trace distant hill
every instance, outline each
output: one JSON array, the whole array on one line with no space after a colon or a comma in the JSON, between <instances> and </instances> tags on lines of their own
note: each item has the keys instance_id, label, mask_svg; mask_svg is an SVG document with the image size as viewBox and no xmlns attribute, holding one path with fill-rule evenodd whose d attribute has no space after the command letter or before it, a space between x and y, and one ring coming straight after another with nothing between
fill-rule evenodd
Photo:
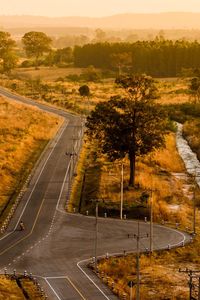
<instances>
[{"instance_id":1,"label":"distant hill","mask_svg":"<svg viewBox=\"0 0 200 300\"><path fill-rule=\"evenodd\" d=\"M167 13L145 14L122 14L99 18L79 17L61 17L55 18L35 16L0 16L0 28L6 28L27 27L31 28L44 27L78 27L93 28L128 29L200 29L200 13L171 12Z\"/></svg>"}]
</instances>

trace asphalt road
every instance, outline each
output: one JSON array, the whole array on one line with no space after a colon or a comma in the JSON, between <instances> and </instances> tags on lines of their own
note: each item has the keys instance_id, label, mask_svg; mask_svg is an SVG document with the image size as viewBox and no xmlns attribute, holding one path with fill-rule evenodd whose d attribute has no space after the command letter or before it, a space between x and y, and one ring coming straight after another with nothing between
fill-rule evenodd
<instances>
[{"instance_id":1,"label":"asphalt road","mask_svg":"<svg viewBox=\"0 0 200 300\"><path fill-rule=\"evenodd\" d=\"M53 300L68 300L83 299L87 300L118 299L112 293L86 266L86 262L94 256L95 242L95 218L83 216L76 214L67 214L64 210L69 184L68 179L72 169L74 156L66 155L66 153L73 153L78 150L81 133L81 122L80 118L58 109L43 105L13 94L0 88L0 94L15 100L36 106L43 110L55 113L64 117L64 122L56 136L47 147L35 169L27 189L6 233L0 240L0 268L2 273L5 267L11 272L16 269L18 273L31 272L39 281L49 298ZM137 234L137 222L126 220L98 219L98 235L97 252L98 256L116 254L126 252L132 252L136 250L136 242L134 238L128 238L128 234ZM182 245L190 239L187 234L158 225L154 225L153 234L153 243L154 249L160 249ZM149 233L150 227L148 223L140 223L140 234ZM140 246L141 252L150 246L149 238L143 238ZM19 220L25 222L25 231L18 231Z\"/></svg>"}]
</instances>

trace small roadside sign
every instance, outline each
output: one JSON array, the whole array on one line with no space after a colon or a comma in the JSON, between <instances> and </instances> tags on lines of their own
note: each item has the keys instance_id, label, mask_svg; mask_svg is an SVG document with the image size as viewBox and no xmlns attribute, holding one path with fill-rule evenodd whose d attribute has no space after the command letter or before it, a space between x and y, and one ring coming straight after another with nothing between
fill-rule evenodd
<instances>
[{"instance_id":1,"label":"small roadside sign","mask_svg":"<svg viewBox=\"0 0 200 300\"><path fill-rule=\"evenodd\" d=\"M129 281L128 284L128 285L131 289L135 284L133 281Z\"/></svg>"}]
</instances>

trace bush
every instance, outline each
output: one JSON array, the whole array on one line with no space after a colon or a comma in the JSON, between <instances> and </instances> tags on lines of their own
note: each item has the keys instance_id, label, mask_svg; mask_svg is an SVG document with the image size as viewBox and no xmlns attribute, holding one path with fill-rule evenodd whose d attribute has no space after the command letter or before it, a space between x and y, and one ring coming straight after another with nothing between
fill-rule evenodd
<instances>
[{"instance_id":1,"label":"bush","mask_svg":"<svg viewBox=\"0 0 200 300\"><path fill-rule=\"evenodd\" d=\"M90 92L90 90L88 86L89 85L84 85L79 88L79 92L81 96L89 96Z\"/></svg>"},{"instance_id":2,"label":"bush","mask_svg":"<svg viewBox=\"0 0 200 300\"><path fill-rule=\"evenodd\" d=\"M25 60L21 63L20 67L24 68L28 68L33 66L35 64L30 60Z\"/></svg>"},{"instance_id":3,"label":"bush","mask_svg":"<svg viewBox=\"0 0 200 300\"><path fill-rule=\"evenodd\" d=\"M66 79L67 79L74 82L79 81L80 81L80 76L76 74L71 74L67 76L66 75Z\"/></svg>"},{"instance_id":4,"label":"bush","mask_svg":"<svg viewBox=\"0 0 200 300\"><path fill-rule=\"evenodd\" d=\"M59 82L64 82L66 80L62 77L59 77L54 81Z\"/></svg>"},{"instance_id":5,"label":"bush","mask_svg":"<svg viewBox=\"0 0 200 300\"><path fill-rule=\"evenodd\" d=\"M86 81L90 81L95 82L99 81L101 78L101 72L96 69L92 66L90 66L83 72L85 73L81 74L81 78Z\"/></svg>"}]
</instances>

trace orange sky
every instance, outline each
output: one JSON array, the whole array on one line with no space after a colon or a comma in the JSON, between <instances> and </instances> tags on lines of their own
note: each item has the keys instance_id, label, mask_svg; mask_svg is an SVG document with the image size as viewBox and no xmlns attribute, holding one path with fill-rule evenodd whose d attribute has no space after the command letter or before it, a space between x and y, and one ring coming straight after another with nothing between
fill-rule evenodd
<instances>
[{"instance_id":1,"label":"orange sky","mask_svg":"<svg viewBox=\"0 0 200 300\"><path fill-rule=\"evenodd\" d=\"M120 13L143 12L151 13L151 12L174 11L179 11L200 12L200 0L0 0L0 15L11 15L16 14L20 15L22 14L50 16L95 16L93 17L107 16Z\"/></svg>"}]
</instances>

